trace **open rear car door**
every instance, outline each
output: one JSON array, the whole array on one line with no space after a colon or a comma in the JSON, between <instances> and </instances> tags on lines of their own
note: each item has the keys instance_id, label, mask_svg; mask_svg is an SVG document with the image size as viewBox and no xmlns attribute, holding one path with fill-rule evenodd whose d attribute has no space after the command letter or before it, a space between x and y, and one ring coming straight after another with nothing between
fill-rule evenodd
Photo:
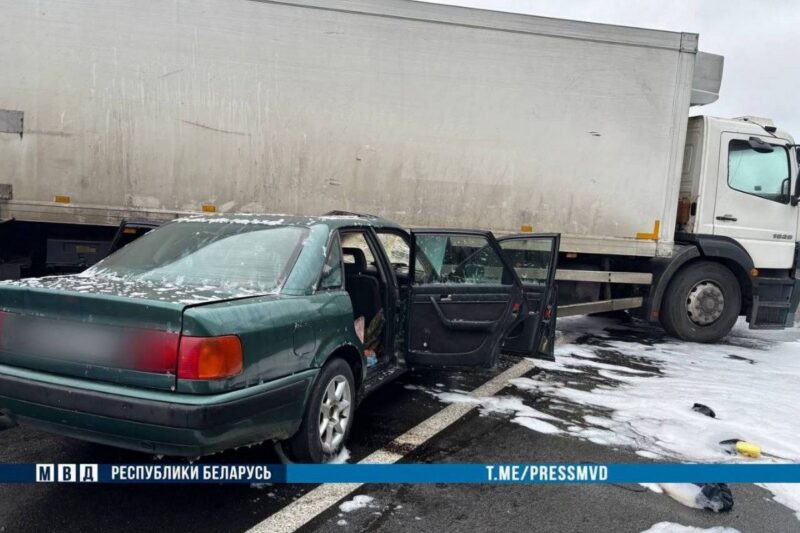
<instances>
[{"instance_id":1,"label":"open rear car door","mask_svg":"<svg viewBox=\"0 0 800 533\"><path fill-rule=\"evenodd\" d=\"M495 238L490 232L463 230L412 230L412 281L407 318L408 345L405 362L415 366L494 366L503 340L512 328L519 322L524 302L522 285Z\"/></svg>"},{"instance_id":2,"label":"open rear car door","mask_svg":"<svg viewBox=\"0 0 800 533\"><path fill-rule=\"evenodd\" d=\"M502 352L542 359L554 360L555 330L557 314L557 288L554 281L560 243L560 234L521 234L498 239L499 244L522 284L524 296L523 308L518 321L503 341Z\"/></svg>"}]
</instances>

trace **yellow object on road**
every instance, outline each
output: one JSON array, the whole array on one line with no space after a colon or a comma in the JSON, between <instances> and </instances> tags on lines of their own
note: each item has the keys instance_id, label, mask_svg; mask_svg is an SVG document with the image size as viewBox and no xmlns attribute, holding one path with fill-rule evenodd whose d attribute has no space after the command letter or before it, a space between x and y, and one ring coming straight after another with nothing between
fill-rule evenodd
<instances>
[{"instance_id":1,"label":"yellow object on road","mask_svg":"<svg viewBox=\"0 0 800 533\"><path fill-rule=\"evenodd\" d=\"M761 455L761 448L756 444L750 442L742 441L737 441L735 447L735 448L738 453L747 457L755 458L759 458Z\"/></svg>"}]
</instances>

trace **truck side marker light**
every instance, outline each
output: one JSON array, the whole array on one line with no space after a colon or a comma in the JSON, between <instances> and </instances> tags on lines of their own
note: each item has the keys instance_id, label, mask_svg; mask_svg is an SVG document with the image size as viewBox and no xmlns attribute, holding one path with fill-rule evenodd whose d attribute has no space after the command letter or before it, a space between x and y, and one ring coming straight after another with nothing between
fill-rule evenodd
<instances>
[{"instance_id":1,"label":"truck side marker light","mask_svg":"<svg viewBox=\"0 0 800 533\"><path fill-rule=\"evenodd\" d=\"M215 205L211 204L203 204L202 207L202 211L206 213L212 213L216 212L216 208Z\"/></svg>"},{"instance_id":2,"label":"truck side marker light","mask_svg":"<svg viewBox=\"0 0 800 533\"><path fill-rule=\"evenodd\" d=\"M759 275L759 270L756 268L752 268L750 272L751 277L754 278L758 277Z\"/></svg>"},{"instance_id":3,"label":"truck side marker light","mask_svg":"<svg viewBox=\"0 0 800 533\"><path fill-rule=\"evenodd\" d=\"M660 229L661 221L656 219L654 223L654 228L652 233L637 233L636 239L641 240L652 240L656 241L659 240L660 233Z\"/></svg>"},{"instance_id":4,"label":"truck side marker light","mask_svg":"<svg viewBox=\"0 0 800 533\"><path fill-rule=\"evenodd\" d=\"M62 195L57 195L55 196L54 197L54 202L57 203L67 204L71 203L71 201L70 196Z\"/></svg>"},{"instance_id":5,"label":"truck side marker light","mask_svg":"<svg viewBox=\"0 0 800 533\"><path fill-rule=\"evenodd\" d=\"M520 231L524 233L531 233L533 232L533 228L532 226L528 224L524 224L523 226L522 224Z\"/></svg>"}]
</instances>

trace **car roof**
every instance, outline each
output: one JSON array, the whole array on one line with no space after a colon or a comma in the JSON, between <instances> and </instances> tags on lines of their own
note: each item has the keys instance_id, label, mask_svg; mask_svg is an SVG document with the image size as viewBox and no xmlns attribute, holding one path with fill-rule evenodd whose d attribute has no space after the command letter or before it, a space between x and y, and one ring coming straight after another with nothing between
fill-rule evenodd
<instances>
[{"instance_id":1,"label":"car roof","mask_svg":"<svg viewBox=\"0 0 800 533\"><path fill-rule=\"evenodd\" d=\"M352 213L336 212L333 214L328 214L320 216L304 216L277 214L200 214L177 218L172 222L193 222L270 225L277 226L287 226L310 227L323 224L333 229L344 227L361 226L369 226L379 228L404 229L399 225L386 219L372 215L364 215Z\"/></svg>"}]
</instances>

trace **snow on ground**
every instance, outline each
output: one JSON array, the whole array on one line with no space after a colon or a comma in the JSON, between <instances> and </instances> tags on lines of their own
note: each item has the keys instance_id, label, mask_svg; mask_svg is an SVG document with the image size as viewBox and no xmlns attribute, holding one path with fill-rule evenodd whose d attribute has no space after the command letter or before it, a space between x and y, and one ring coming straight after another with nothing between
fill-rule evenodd
<instances>
[{"instance_id":1,"label":"snow on ground","mask_svg":"<svg viewBox=\"0 0 800 533\"><path fill-rule=\"evenodd\" d=\"M733 528L723 527L714 527L705 529L696 527L688 526L670 522L659 522L641 533L740 533L739 531Z\"/></svg>"},{"instance_id":2,"label":"snow on ground","mask_svg":"<svg viewBox=\"0 0 800 533\"><path fill-rule=\"evenodd\" d=\"M510 381L525 398L511 397L476 398L462 394L434 390L429 392L445 402L471 402L480 404L481 413L511 413L513 422L543 433L563 433L604 445L630 447L640 456L663 461L702 462L800 462L800 419L795 412L800 402L800 332L793 330L778 332L750 331L745 323L739 323L731 335L718 344L710 345L679 342L644 324L627 324L597 318L577 317L558 321L562 336L556 351L556 362L534 361L542 371L529 378L514 379ZM763 486L775 494L775 500L800 513L800 485L769 484ZM729 454L719 442L728 439L739 439L759 444L764 455L758 460ZM705 404L716 412L715 419L692 410L694 403ZM526 405L535 402L537 409Z\"/></svg>"},{"instance_id":3,"label":"snow on ground","mask_svg":"<svg viewBox=\"0 0 800 533\"><path fill-rule=\"evenodd\" d=\"M346 464L351 456L349 450L345 447L343 447L339 454L328 461L329 464Z\"/></svg>"},{"instance_id":4,"label":"snow on ground","mask_svg":"<svg viewBox=\"0 0 800 533\"><path fill-rule=\"evenodd\" d=\"M348 513L369 507L370 508L377 508L377 505L373 505L374 498L367 495L357 495L351 500L346 501L338 506L342 513Z\"/></svg>"}]
</instances>

